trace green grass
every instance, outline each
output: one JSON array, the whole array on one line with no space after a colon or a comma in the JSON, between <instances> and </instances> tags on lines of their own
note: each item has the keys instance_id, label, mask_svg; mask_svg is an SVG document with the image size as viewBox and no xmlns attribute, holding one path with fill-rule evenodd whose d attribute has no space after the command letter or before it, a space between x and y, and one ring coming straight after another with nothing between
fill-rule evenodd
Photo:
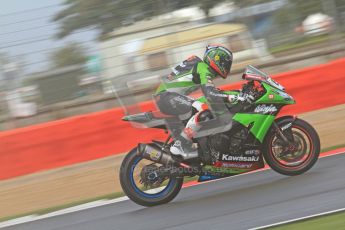
<instances>
[{"instance_id":1,"label":"green grass","mask_svg":"<svg viewBox=\"0 0 345 230\"><path fill-rule=\"evenodd\" d=\"M312 218L307 220L294 222L292 223L279 226L267 229L274 230L327 230L341 230L345 229L345 212L341 212L335 214L327 215L319 217Z\"/></svg>"}]
</instances>

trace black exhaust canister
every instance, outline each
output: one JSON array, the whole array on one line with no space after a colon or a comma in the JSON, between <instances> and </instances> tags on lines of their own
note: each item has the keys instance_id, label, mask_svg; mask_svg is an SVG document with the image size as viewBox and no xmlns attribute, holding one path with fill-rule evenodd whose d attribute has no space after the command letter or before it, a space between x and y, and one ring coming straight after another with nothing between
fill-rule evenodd
<instances>
[{"instance_id":1,"label":"black exhaust canister","mask_svg":"<svg viewBox=\"0 0 345 230\"><path fill-rule=\"evenodd\" d=\"M138 146L138 153L144 158L151 161L165 165L169 165L177 163L170 155L162 151L159 147L149 144L144 144L140 143Z\"/></svg>"}]
</instances>

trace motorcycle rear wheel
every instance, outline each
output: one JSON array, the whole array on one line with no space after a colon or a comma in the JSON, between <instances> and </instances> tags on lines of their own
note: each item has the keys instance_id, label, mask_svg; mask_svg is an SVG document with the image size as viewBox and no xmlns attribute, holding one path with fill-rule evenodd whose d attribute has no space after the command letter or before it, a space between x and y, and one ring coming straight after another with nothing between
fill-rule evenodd
<instances>
[{"instance_id":1,"label":"motorcycle rear wheel","mask_svg":"<svg viewBox=\"0 0 345 230\"><path fill-rule=\"evenodd\" d=\"M135 172L136 168L142 160L147 162L149 161L144 159L139 155L137 153L137 148L135 148L127 154L122 163L120 171L120 183L122 188L125 193L131 200L140 205L145 206L154 206L164 204L169 202L175 198L181 189L183 182L183 177L172 177L165 179L168 181L164 181L164 189L163 186L156 188L143 191L141 187L136 181L135 177L137 173ZM155 193L155 189L161 190L156 192Z\"/></svg>"}]
</instances>

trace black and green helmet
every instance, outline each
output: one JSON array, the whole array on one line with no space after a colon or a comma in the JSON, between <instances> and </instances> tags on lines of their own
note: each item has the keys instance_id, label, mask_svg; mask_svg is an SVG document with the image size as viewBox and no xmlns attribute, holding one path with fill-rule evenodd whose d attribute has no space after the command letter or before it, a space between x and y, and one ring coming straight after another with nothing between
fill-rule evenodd
<instances>
[{"instance_id":1,"label":"black and green helmet","mask_svg":"<svg viewBox=\"0 0 345 230\"><path fill-rule=\"evenodd\" d=\"M228 75L230 71L233 59L233 57L232 52L223 46L219 45L208 45L205 52L204 56L203 61L207 64L218 74L223 78L225 79Z\"/></svg>"}]
</instances>

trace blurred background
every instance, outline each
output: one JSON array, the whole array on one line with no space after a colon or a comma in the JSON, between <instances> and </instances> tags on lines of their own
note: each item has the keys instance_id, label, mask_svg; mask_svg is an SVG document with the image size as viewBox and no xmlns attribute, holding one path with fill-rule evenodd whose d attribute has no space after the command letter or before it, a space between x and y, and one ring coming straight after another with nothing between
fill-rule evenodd
<instances>
[{"instance_id":1,"label":"blurred background","mask_svg":"<svg viewBox=\"0 0 345 230\"><path fill-rule=\"evenodd\" d=\"M13 0L4 2L0 12L0 130L8 130L86 113L108 109L118 105L113 89L120 91L122 96L134 94L141 100L147 100L159 82L159 76L168 74L171 68L192 54L202 56L207 43L222 43L234 52L234 63L230 80L217 83L224 84L239 80L240 73L245 65L253 64L270 73L276 73L322 63L344 56L345 50L345 0L239 0L225 1L201 0L197 1L161 0L132 0L122 1L100 0L58 0L46 1L42 0L26 1ZM129 87L131 92L122 90Z\"/></svg>"},{"instance_id":2,"label":"blurred background","mask_svg":"<svg viewBox=\"0 0 345 230\"><path fill-rule=\"evenodd\" d=\"M32 1L12 0L2 2L0 11L0 221L30 214L41 214L100 199L110 199L124 195L118 177L120 166L125 153L139 142L144 143L153 139L161 139L166 137L161 130L136 129L121 120L123 113L119 98L139 102L151 100L152 94L160 82L160 77L169 74L172 68L191 55L202 56L208 43L222 43L234 52L234 61L230 78L216 80L216 85L226 87L231 83L239 81L245 66L251 64L276 77L280 73L314 66L305 70L280 75L279 80L298 102L293 113L313 124L320 135L322 151L344 147L345 113L344 77L345 49L345 0L189 0L36 0ZM325 181L333 177L326 174ZM144 103L147 109L152 103Z\"/></svg>"}]
</instances>

